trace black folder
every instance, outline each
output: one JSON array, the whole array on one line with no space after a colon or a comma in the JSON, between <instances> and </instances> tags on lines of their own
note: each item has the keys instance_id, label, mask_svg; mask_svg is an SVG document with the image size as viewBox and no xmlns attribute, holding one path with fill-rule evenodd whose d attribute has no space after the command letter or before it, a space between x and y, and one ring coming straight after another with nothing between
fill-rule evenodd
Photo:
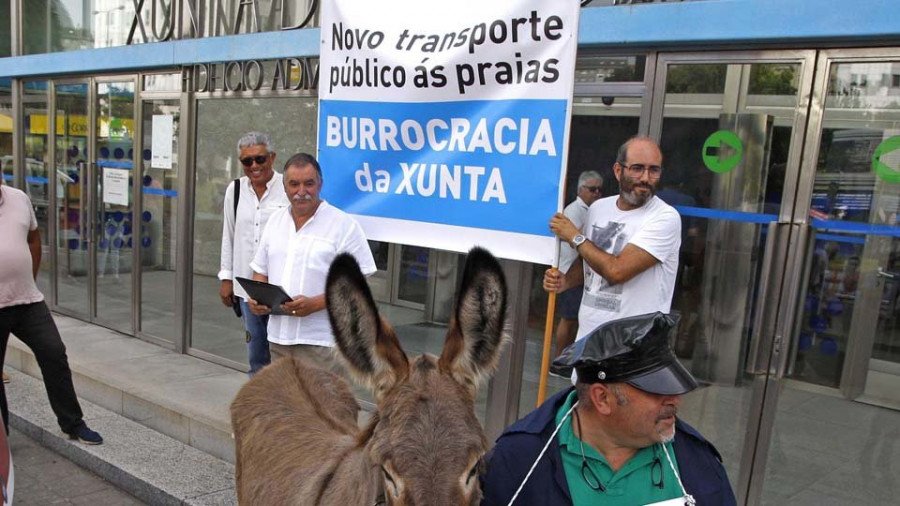
<instances>
[{"instance_id":1,"label":"black folder","mask_svg":"<svg viewBox=\"0 0 900 506\"><path fill-rule=\"evenodd\" d=\"M271 309L271 314L278 315L282 315L286 314L281 308L281 304L291 301L292 297L287 294L282 287L265 282L239 277L234 278L247 293L252 298L259 304L267 306Z\"/></svg>"}]
</instances>

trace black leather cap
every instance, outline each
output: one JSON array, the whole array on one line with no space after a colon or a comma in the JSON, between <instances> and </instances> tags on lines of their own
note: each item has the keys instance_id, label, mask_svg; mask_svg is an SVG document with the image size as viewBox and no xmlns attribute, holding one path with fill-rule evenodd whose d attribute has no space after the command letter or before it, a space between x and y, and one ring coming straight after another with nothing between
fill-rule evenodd
<instances>
[{"instance_id":1,"label":"black leather cap","mask_svg":"<svg viewBox=\"0 0 900 506\"><path fill-rule=\"evenodd\" d=\"M624 382L649 393L664 395L680 395L697 388L698 383L682 364L678 361L669 343L669 337L677 325L677 317L659 312L625 318L604 323L568 347L553 362L554 369L569 375L574 368L578 375L578 381L585 383L601 382L606 383Z\"/></svg>"}]
</instances>

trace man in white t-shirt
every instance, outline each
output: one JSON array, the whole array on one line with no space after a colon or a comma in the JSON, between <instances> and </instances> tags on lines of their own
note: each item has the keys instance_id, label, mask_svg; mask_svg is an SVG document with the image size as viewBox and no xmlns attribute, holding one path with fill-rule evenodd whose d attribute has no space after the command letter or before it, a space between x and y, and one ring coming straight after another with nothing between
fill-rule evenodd
<instances>
[{"instance_id":1,"label":"man in white t-shirt","mask_svg":"<svg viewBox=\"0 0 900 506\"><path fill-rule=\"evenodd\" d=\"M363 274L369 276L377 271L375 262L362 228L355 219L320 198L323 182L321 169L315 158L307 153L293 155L286 163L283 173L284 188L291 206L273 214L263 234L251 267L254 271L253 279L281 286L294 299L280 307L287 314L269 316L268 337L272 354L278 357L293 356L313 363L325 369L338 370L332 354L334 339L325 307L325 282L332 260L340 253L350 253L355 257ZM249 307L254 314L267 315L272 309L250 298Z\"/></svg>"},{"instance_id":2,"label":"man in white t-shirt","mask_svg":"<svg viewBox=\"0 0 900 506\"><path fill-rule=\"evenodd\" d=\"M42 252L41 234L29 196L20 190L0 184L0 273L0 369L4 363L9 334L13 334L31 349L42 374L50 405L62 430L70 438L92 445L101 444L104 438L87 426L74 388L65 346L42 294L35 283L39 269ZM4 384L0 383L0 410L7 433L9 418Z\"/></svg>"},{"instance_id":3,"label":"man in white t-shirt","mask_svg":"<svg viewBox=\"0 0 900 506\"><path fill-rule=\"evenodd\" d=\"M558 301L558 312L560 319L556 331L556 349L555 356L559 356L565 348L574 341L578 325L578 315L583 293L582 285L574 286L559 294ZM598 172L591 170L582 172L578 179L577 197L564 209L563 213L580 230L584 227L590 205L600 198L603 184L603 179ZM564 275L578 258L579 254L567 243L563 242L560 246L559 269Z\"/></svg>"},{"instance_id":4,"label":"man in white t-shirt","mask_svg":"<svg viewBox=\"0 0 900 506\"><path fill-rule=\"evenodd\" d=\"M598 200L591 205L585 225L581 230L564 215L558 212L550 221L550 229L560 239L572 245L584 262L575 262L564 276L558 269L547 269L543 284L545 290L559 292L583 283L584 291L578 317L578 340L604 322L625 317L656 312L669 313L674 289L681 238L681 221L678 212L655 195L662 172L662 154L656 142L646 137L633 137L620 147L613 170L620 187L619 195Z\"/></svg>"}]
</instances>

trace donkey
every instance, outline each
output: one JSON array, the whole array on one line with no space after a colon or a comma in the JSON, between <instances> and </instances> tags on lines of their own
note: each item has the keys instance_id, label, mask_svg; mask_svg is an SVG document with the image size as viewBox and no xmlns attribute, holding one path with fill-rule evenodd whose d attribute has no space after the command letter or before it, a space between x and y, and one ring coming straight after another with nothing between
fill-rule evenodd
<instances>
[{"instance_id":1,"label":"donkey","mask_svg":"<svg viewBox=\"0 0 900 506\"><path fill-rule=\"evenodd\" d=\"M381 318L367 284L352 256L343 253L334 260L326 280L326 305L339 353L354 379L372 389L378 409L362 430L357 423L358 405L346 381L336 375L292 359L283 359L263 369L241 388L230 408L236 447L236 485L239 504L248 506L275 505L333 505L337 506L406 505L477 505L481 499L479 477L488 443L474 412L476 387L493 372L500 354L507 301L506 282L498 261L484 249L474 248L468 255L460 291L440 358L427 354L409 360L391 326Z\"/></svg>"}]
</instances>

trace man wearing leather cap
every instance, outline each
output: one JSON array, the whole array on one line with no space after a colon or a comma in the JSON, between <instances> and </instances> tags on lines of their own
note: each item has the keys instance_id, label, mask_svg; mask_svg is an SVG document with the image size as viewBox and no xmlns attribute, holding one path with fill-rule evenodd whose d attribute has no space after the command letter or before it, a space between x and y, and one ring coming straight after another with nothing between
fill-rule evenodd
<instances>
[{"instance_id":1,"label":"man wearing leather cap","mask_svg":"<svg viewBox=\"0 0 900 506\"><path fill-rule=\"evenodd\" d=\"M652 313L607 322L567 348L553 363L560 369L578 370L578 380L575 387L554 396L502 434L489 457L487 471L483 478L484 505L673 505L677 504L734 505L736 501L718 451L694 429L676 417L682 395L696 388L698 383L679 362L669 344L669 336L676 323L676 319L661 313Z\"/></svg>"}]
</instances>

